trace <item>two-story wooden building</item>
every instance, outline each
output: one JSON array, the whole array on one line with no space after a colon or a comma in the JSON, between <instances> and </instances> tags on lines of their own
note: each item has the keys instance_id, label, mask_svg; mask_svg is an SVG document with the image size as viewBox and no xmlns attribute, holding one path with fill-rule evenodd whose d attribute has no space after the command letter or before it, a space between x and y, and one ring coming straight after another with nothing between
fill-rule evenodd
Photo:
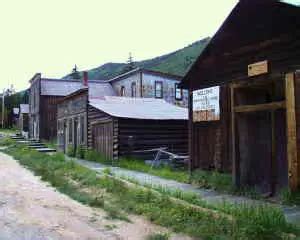
<instances>
[{"instance_id":1,"label":"two-story wooden building","mask_svg":"<svg viewBox=\"0 0 300 240\"><path fill-rule=\"evenodd\" d=\"M40 73L38 73L30 80L29 99L29 137L37 139L44 139L49 140L57 137L57 106L58 102L68 95L80 89L84 86L84 81L79 80L67 79L56 79L42 78ZM100 89L96 87L98 83L101 84L101 80L89 80L90 84L94 85L96 89Z\"/></svg>"},{"instance_id":2,"label":"two-story wooden building","mask_svg":"<svg viewBox=\"0 0 300 240\"><path fill-rule=\"evenodd\" d=\"M297 189L300 185L300 94L300 80L298 70L300 66L300 8L294 5L274 0L240 0L236 6L191 68L182 81L181 86L190 90L189 125L191 168L216 169L227 171L232 171L234 183L238 186L255 186L259 191L272 194L288 186L293 190Z\"/></svg>"},{"instance_id":3,"label":"two-story wooden building","mask_svg":"<svg viewBox=\"0 0 300 240\"><path fill-rule=\"evenodd\" d=\"M178 86L182 77L175 75L160 72L141 68L138 68L118 76L114 78L109 80L113 88L118 96L130 97L139 98L152 98L163 99L168 102L180 106L187 107L188 103L188 94L187 90L181 90Z\"/></svg>"}]
</instances>

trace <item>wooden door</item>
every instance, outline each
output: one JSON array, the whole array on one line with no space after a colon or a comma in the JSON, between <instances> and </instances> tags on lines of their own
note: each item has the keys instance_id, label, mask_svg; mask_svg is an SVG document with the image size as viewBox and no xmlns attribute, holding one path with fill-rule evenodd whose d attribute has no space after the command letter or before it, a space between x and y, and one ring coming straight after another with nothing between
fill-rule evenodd
<instances>
[{"instance_id":1,"label":"wooden door","mask_svg":"<svg viewBox=\"0 0 300 240\"><path fill-rule=\"evenodd\" d=\"M110 120L110 122L106 122L94 124L92 128L93 149L100 153L101 154L108 159L112 159L113 157L113 124Z\"/></svg>"}]
</instances>

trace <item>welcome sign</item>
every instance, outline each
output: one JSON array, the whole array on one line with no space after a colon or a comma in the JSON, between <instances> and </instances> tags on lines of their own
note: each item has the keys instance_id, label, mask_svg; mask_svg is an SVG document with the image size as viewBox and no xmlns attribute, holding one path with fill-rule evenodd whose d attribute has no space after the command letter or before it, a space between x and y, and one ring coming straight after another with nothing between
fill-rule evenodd
<instances>
[{"instance_id":1,"label":"welcome sign","mask_svg":"<svg viewBox=\"0 0 300 240\"><path fill-rule=\"evenodd\" d=\"M207 88L193 91L193 122L208 121L215 121L220 120L220 107L219 100L220 88L221 87L217 86L215 87Z\"/></svg>"}]
</instances>

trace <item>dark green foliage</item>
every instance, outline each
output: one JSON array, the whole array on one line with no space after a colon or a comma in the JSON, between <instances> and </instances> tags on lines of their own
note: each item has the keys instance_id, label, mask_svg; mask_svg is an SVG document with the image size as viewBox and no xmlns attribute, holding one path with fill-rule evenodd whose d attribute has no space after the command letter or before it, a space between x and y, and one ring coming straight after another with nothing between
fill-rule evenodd
<instances>
[{"instance_id":1,"label":"dark green foliage","mask_svg":"<svg viewBox=\"0 0 300 240\"><path fill-rule=\"evenodd\" d=\"M134 67L138 67L162 72L181 76L185 75L185 74L206 46L210 39L211 38L205 38L194 43L182 49L176 51L169 54L164 55L151 59L138 62L134 62ZM88 71L90 79L109 79L114 77L120 74L124 73L124 69L129 70L132 70L127 68L128 64L124 63L107 63L94 69ZM64 78L70 78L70 75L69 75Z\"/></svg>"},{"instance_id":2,"label":"dark green foliage","mask_svg":"<svg viewBox=\"0 0 300 240\"><path fill-rule=\"evenodd\" d=\"M7 128L12 128L13 126L13 108L19 108L19 105L28 103L28 90L23 90L25 91L18 92L14 94L7 96L5 96L5 100L4 117L4 126ZM0 112L2 112L2 98L1 96L0 103Z\"/></svg>"}]
</instances>

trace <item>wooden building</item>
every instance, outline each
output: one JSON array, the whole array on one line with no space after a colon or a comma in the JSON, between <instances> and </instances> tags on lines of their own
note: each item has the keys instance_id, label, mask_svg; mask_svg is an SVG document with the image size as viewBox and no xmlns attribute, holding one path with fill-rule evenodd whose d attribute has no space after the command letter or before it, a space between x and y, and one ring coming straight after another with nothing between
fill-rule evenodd
<instances>
[{"instance_id":1,"label":"wooden building","mask_svg":"<svg viewBox=\"0 0 300 240\"><path fill-rule=\"evenodd\" d=\"M105 97L103 96L114 96L115 92L114 91L109 83L101 82L93 82L89 81L87 86L83 86L78 90L66 96L59 101L57 109L57 140L58 146L61 151L67 152L68 148L72 148L76 150L78 146L88 147L87 135L88 133L88 105L89 99L100 99Z\"/></svg>"},{"instance_id":2,"label":"wooden building","mask_svg":"<svg viewBox=\"0 0 300 240\"><path fill-rule=\"evenodd\" d=\"M30 80L29 99L29 137L37 139L44 139L48 140L56 138L57 134L57 106L58 102L62 100L66 96L82 88L87 80L87 79L80 80L68 79L56 79L42 78L40 73L38 73ZM101 85L101 80L89 80L90 83L95 84L100 83ZM88 77L85 75L86 79Z\"/></svg>"},{"instance_id":3,"label":"wooden building","mask_svg":"<svg viewBox=\"0 0 300 240\"><path fill-rule=\"evenodd\" d=\"M187 129L188 109L176 106L167 102L163 99L145 98L105 97L105 100L90 100L88 112L89 130L88 140L90 146L107 157L113 159L117 159L130 156L145 159L154 158L147 153L138 152L144 150L149 150L164 147L170 152L180 154L186 154L188 151L188 133Z\"/></svg>"},{"instance_id":4,"label":"wooden building","mask_svg":"<svg viewBox=\"0 0 300 240\"><path fill-rule=\"evenodd\" d=\"M288 186L294 191L299 187L300 179L300 118L300 75L297 71L300 67L300 8L294 5L272 0L240 0L228 17L186 75L180 86L190 90L189 125L190 153L191 157L190 168L217 169L224 171L232 171L234 183L238 186L255 186L261 192L273 194Z\"/></svg>"},{"instance_id":5,"label":"wooden building","mask_svg":"<svg viewBox=\"0 0 300 240\"><path fill-rule=\"evenodd\" d=\"M81 145L94 149L105 156L110 159L118 159L125 156L132 156L144 158L150 153L139 153L133 151L165 147L170 151L177 153L187 153L188 148L187 137L187 124L188 110L168 103L161 99L148 99L119 97L110 96L113 92L109 83L105 90L103 90L101 94L97 93L97 98L90 93L91 88L84 88L73 93L63 99L58 106L58 144L61 150L65 151L70 147L76 148Z\"/></svg>"},{"instance_id":6,"label":"wooden building","mask_svg":"<svg viewBox=\"0 0 300 240\"><path fill-rule=\"evenodd\" d=\"M176 75L140 68L138 68L118 76L110 80L109 81L114 89L117 95L119 96L139 98L152 98L163 99L168 102L179 106L188 107L188 92L179 88L178 86L182 77Z\"/></svg>"},{"instance_id":7,"label":"wooden building","mask_svg":"<svg viewBox=\"0 0 300 240\"><path fill-rule=\"evenodd\" d=\"M29 127L29 104L20 104L18 118L18 127L21 132L21 133L24 137L28 137Z\"/></svg>"}]
</instances>

